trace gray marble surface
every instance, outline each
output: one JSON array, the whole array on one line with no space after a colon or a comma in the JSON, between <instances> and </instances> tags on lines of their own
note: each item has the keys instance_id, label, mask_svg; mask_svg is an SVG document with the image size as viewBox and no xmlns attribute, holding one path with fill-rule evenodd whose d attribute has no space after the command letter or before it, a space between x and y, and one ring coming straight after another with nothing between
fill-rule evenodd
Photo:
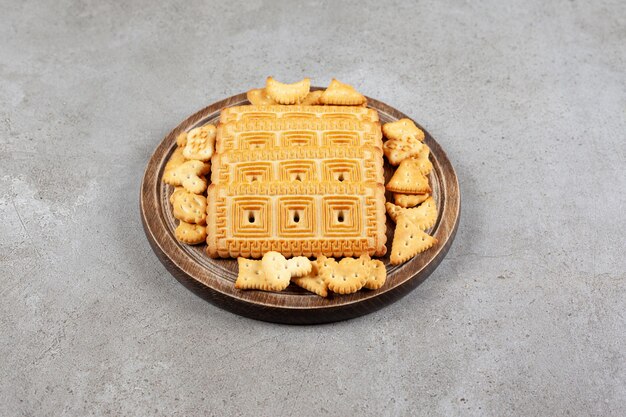
<instances>
[{"instance_id":1,"label":"gray marble surface","mask_svg":"<svg viewBox=\"0 0 626 417\"><path fill-rule=\"evenodd\" d=\"M361 2L200 2L0 1L0 340L0 416L24 415L407 416L417 415L470 416L626 416L626 195L626 3L622 1ZM444 147L458 172L464 209L457 238L445 261L426 282L402 300L378 312L346 322L310 327L275 325L239 317L207 303L184 288L160 264L143 234L138 211L139 186L146 162L161 138L185 117L212 102L262 84L269 73L288 81L309 75L320 86L335 77L355 85L361 91L399 108L423 124Z\"/></svg>"}]
</instances>

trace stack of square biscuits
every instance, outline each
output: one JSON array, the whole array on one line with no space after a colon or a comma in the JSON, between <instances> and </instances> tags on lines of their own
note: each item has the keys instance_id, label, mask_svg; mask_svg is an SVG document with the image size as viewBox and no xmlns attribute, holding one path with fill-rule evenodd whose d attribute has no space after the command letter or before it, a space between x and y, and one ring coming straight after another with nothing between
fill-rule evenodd
<instances>
[{"instance_id":1,"label":"stack of square biscuits","mask_svg":"<svg viewBox=\"0 0 626 417\"><path fill-rule=\"evenodd\" d=\"M382 134L377 112L371 108L350 106L246 105L224 109L221 113L216 139L216 151L211 160L212 168L207 204L207 254L212 257L234 257L259 258L269 251L277 251L286 256L359 256L363 254L380 257L386 253L386 227L383 167Z\"/></svg>"}]
</instances>

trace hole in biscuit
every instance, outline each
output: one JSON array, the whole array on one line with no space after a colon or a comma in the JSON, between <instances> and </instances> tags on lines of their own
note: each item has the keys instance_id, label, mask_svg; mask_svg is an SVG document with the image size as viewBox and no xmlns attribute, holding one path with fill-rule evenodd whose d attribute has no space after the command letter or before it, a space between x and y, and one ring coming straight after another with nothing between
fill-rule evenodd
<instances>
[{"instance_id":1,"label":"hole in biscuit","mask_svg":"<svg viewBox=\"0 0 626 417\"><path fill-rule=\"evenodd\" d=\"M296 181L302 181L299 173L298 173L295 178Z\"/></svg>"},{"instance_id":2,"label":"hole in biscuit","mask_svg":"<svg viewBox=\"0 0 626 417\"><path fill-rule=\"evenodd\" d=\"M298 212L295 212L293 219L294 222L297 223L298 223L300 219L299 214Z\"/></svg>"},{"instance_id":3,"label":"hole in biscuit","mask_svg":"<svg viewBox=\"0 0 626 417\"><path fill-rule=\"evenodd\" d=\"M344 177L343 173L340 173L337 179L338 179L338 181L342 182L344 181Z\"/></svg>"},{"instance_id":4,"label":"hole in biscuit","mask_svg":"<svg viewBox=\"0 0 626 417\"><path fill-rule=\"evenodd\" d=\"M254 223L255 221L255 216L253 212L249 212L249 214L248 219L249 223Z\"/></svg>"},{"instance_id":5,"label":"hole in biscuit","mask_svg":"<svg viewBox=\"0 0 626 417\"><path fill-rule=\"evenodd\" d=\"M339 211L338 213L337 220L339 223L343 223L344 219L344 215L343 211Z\"/></svg>"}]
</instances>

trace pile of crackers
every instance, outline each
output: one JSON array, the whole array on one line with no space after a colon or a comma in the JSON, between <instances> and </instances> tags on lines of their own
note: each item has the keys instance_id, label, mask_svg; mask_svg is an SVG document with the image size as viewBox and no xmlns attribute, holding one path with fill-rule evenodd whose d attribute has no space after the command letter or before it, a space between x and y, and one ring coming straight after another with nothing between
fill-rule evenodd
<instances>
[{"instance_id":1,"label":"pile of crackers","mask_svg":"<svg viewBox=\"0 0 626 417\"><path fill-rule=\"evenodd\" d=\"M429 159L429 149L424 143L424 133L408 118L381 125L376 111L367 107L367 99L351 86L334 79L326 90L311 91L309 78L287 85L268 76L265 88L249 90L247 97L251 104L223 109L218 126L206 125L183 132L177 137L177 145L164 170L163 181L175 187L170 197L173 215L179 222L174 235L179 241L189 244L207 243L207 254L212 257L238 258L239 272L235 288L281 292L291 283L326 298L329 293L350 294L363 288L374 290L384 286L386 278L385 264L376 258L386 254L386 212L396 224L390 257L390 264L401 264L434 245L437 240L424 231L435 225L438 213L428 179L433 166ZM390 181L384 185L383 154L396 169ZM394 204L385 200L385 189L393 194Z\"/></svg>"}]
</instances>

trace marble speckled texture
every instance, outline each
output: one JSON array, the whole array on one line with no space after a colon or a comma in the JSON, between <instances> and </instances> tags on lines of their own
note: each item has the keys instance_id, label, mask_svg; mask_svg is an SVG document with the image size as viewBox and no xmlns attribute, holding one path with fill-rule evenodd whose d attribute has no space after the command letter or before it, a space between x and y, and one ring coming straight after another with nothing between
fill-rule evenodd
<instances>
[{"instance_id":1,"label":"marble speckled texture","mask_svg":"<svg viewBox=\"0 0 626 417\"><path fill-rule=\"evenodd\" d=\"M626 69L626 2L618 1L415 2L285 2L257 1L200 2L0 1L0 259L0 415L187 415L486 416L519 415L626 416ZM428 129L446 149L459 175L463 201L462 221L455 244L438 270L413 293L382 311L347 322L313 327L272 325L235 316L196 297L170 276L152 253L142 231L138 211L139 186L146 161L161 138L186 116L214 101L261 84L268 73L289 81L307 75L323 86L334 76L412 115Z\"/></svg>"}]
</instances>

